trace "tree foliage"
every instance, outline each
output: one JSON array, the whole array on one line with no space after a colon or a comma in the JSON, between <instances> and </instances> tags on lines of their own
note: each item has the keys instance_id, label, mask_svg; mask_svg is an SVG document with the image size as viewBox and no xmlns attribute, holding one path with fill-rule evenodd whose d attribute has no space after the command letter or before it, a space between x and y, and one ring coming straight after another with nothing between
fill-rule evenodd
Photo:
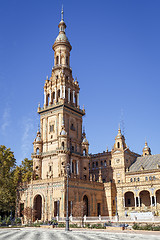
<instances>
[{"instance_id":1,"label":"tree foliage","mask_svg":"<svg viewBox=\"0 0 160 240\"><path fill-rule=\"evenodd\" d=\"M22 184L25 183L29 183L29 182L31 179L33 172L33 160L28 160L30 159L26 158L21 162L23 163L19 166L17 166L14 172L14 182L17 187Z\"/></svg>"},{"instance_id":2,"label":"tree foliage","mask_svg":"<svg viewBox=\"0 0 160 240\"><path fill-rule=\"evenodd\" d=\"M13 179L14 179L14 172L16 165L16 160L15 160L13 152L12 152L9 147L8 150L5 146L1 145L0 146L0 212L3 216L3 214L9 212L12 208L16 207L15 206L16 188L15 187Z\"/></svg>"},{"instance_id":3,"label":"tree foliage","mask_svg":"<svg viewBox=\"0 0 160 240\"><path fill-rule=\"evenodd\" d=\"M20 166L16 166L16 159L14 158L14 154L9 147L8 150L5 146L1 145L0 146L0 215L5 216L3 215L8 215L10 211L15 209L16 201L16 190L20 185L24 183L28 183L31 179L33 170L33 161L26 158L23 160Z\"/></svg>"}]
</instances>

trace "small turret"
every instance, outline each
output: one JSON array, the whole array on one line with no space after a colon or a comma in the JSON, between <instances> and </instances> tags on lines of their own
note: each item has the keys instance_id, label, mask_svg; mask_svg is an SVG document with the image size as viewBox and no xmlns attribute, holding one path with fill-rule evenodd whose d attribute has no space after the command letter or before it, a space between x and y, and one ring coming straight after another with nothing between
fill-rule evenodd
<instances>
[{"instance_id":1,"label":"small turret","mask_svg":"<svg viewBox=\"0 0 160 240\"><path fill-rule=\"evenodd\" d=\"M82 148L84 157L86 155L88 155L89 147L89 143L86 137L85 129L84 131L83 129L82 139L83 137L82 144Z\"/></svg>"},{"instance_id":2,"label":"small turret","mask_svg":"<svg viewBox=\"0 0 160 240\"><path fill-rule=\"evenodd\" d=\"M151 155L151 150L148 145L147 141L145 141L145 145L143 149L143 155L142 153L143 156L147 155Z\"/></svg>"},{"instance_id":3,"label":"small turret","mask_svg":"<svg viewBox=\"0 0 160 240\"><path fill-rule=\"evenodd\" d=\"M125 138L123 134L122 136L121 130L119 125L118 133L115 139L115 143L113 148L114 150L117 149L123 149L123 151L126 147L127 149L127 146L125 142Z\"/></svg>"},{"instance_id":4,"label":"small turret","mask_svg":"<svg viewBox=\"0 0 160 240\"><path fill-rule=\"evenodd\" d=\"M38 129L36 138L35 139L33 143L34 147L34 153L37 153L38 154L42 152L42 142L40 130Z\"/></svg>"},{"instance_id":5,"label":"small turret","mask_svg":"<svg viewBox=\"0 0 160 240\"><path fill-rule=\"evenodd\" d=\"M33 163L33 170L34 174L33 175L33 179L37 179L41 178L42 161L41 157L42 149L42 142L40 130L38 129L36 138L35 139L33 143L34 150L34 154L32 155Z\"/></svg>"}]
</instances>

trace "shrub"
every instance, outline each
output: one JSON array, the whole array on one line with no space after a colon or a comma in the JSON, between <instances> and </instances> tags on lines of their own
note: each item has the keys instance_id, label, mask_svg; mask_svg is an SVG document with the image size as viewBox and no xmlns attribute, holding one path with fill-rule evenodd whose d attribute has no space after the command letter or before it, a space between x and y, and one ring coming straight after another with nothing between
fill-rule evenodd
<instances>
[{"instance_id":1,"label":"shrub","mask_svg":"<svg viewBox=\"0 0 160 240\"><path fill-rule=\"evenodd\" d=\"M147 224L143 226L140 226L140 225L136 223L131 227L135 230L139 230L154 231L160 231L160 226L154 226L150 224Z\"/></svg>"},{"instance_id":2,"label":"shrub","mask_svg":"<svg viewBox=\"0 0 160 240\"><path fill-rule=\"evenodd\" d=\"M65 223L59 223L58 226L60 228L64 228L65 227Z\"/></svg>"},{"instance_id":3,"label":"shrub","mask_svg":"<svg viewBox=\"0 0 160 240\"><path fill-rule=\"evenodd\" d=\"M94 224L90 226L92 227L90 228L100 229L104 229L105 227L101 224Z\"/></svg>"},{"instance_id":4,"label":"shrub","mask_svg":"<svg viewBox=\"0 0 160 240\"><path fill-rule=\"evenodd\" d=\"M70 228L79 228L81 227L76 224L70 224Z\"/></svg>"}]
</instances>

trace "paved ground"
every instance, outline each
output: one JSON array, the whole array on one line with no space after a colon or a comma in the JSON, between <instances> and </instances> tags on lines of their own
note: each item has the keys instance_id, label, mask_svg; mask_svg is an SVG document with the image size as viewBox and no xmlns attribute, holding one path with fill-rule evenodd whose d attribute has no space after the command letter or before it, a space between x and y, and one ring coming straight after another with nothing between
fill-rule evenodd
<instances>
[{"instance_id":1,"label":"paved ground","mask_svg":"<svg viewBox=\"0 0 160 240\"><path fill-rule=\"evenodd\" d=\"M65 230L50 229L28 228L24 228L22 229L0 229L0 240L55 240L66 240L64 239L71 240L84 240L82 239L91 240L142 240L140 239L147 240L160 240L160 233L152 233L154 232L146 233L140 233L142 234L131 232L119 232L119 233L103 231L96 231L74 230L69 232L65 232Z\"/></svg>"}]
</instances>

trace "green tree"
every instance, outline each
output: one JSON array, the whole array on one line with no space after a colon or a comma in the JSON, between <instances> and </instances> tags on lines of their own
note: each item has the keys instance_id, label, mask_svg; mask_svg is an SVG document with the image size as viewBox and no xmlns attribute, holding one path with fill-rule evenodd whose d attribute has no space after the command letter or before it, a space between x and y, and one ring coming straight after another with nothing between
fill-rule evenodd
<instances>
[{"instance_id":1,"label":"green tree","mask_svg":"<svg viewBox=\"0 0 160 240\"><path fill-rule=\"evenodd\" d=\"M29 183L30 179L31 180L33 172L33 160L28 160L30 159L26 158L21 162L23 163L19 166L17 166L14 172L14 182L16 187L17 187L25 183Z\"/></svg>"},{"instance_id":2,"label":"green tree","mask_svg":"<svg viewBox=\"0 0 160 240\"><path fill-rule=\"evenodd\" d=\"M15 185L13 179L14 181L14 172L16 165L16 160L14 157L14 155L10 148L7 149L5 146L1 145L0 146L0 215L3 215L9 213L12 208L13 210L15 206L16 190Z\"/></svg>"}]
</instances>

